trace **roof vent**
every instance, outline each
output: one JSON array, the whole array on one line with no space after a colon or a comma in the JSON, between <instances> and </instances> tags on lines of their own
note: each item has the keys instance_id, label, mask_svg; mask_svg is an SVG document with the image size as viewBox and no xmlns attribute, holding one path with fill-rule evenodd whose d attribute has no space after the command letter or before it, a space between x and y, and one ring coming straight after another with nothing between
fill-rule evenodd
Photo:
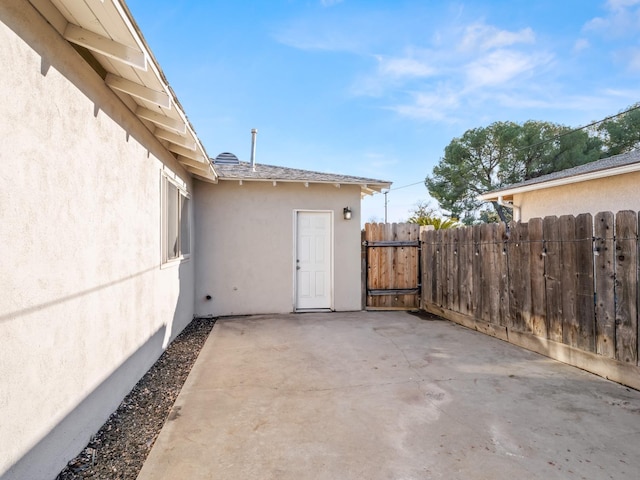
<instances>
[{"instance_id":1,"label":"roof vent","mask_svg":"<svg viewBox=\"0 0 640 480\"><path fill-rule=\"evenodd\" d=\"M222 152L224 153L220 153L214 160L214 163L219 165L224 164L228 164L230 165L235 164L239 164L239 160L234 154L227 152Z\"/></svg>"}]
</instances>

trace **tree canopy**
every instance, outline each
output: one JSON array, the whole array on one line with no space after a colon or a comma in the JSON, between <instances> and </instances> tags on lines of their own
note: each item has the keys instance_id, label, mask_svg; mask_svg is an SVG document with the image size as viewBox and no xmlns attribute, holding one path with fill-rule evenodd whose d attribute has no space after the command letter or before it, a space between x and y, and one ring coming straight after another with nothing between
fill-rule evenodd
<instances>
[{"instance_id":1,"label":"tree canopy","mask_svg":"<svg viewBox=\"0 0 640 480\"><path fill-rule=\"evenodd\" d=\"M633 105L632 109L623 115L604 121L598 126L597 133L601 135L608 156L624 153L636 148L640 147L640 103Z\"/></svg>"},{"instance_id":2,"label":"tree canopy","mask_svg":"<svg viewBox=\"0 0 640 480\"><path fill-rule=\"evenodd\" d=\"M597 128L575 130L559 124L532 120L521 124L513 122L496 122L487 126L467 130L460 138L454 138L444 150L444 155L424 182L431 196L438 201L440 208L448 212L449 216L468 224L484 221L510 220L510 212L497 204L490 205L484 204L477 199L478 195L498 188L624 152L640 146L640 103L625 113L600 123Z\"/></svg>"}]
</instances>

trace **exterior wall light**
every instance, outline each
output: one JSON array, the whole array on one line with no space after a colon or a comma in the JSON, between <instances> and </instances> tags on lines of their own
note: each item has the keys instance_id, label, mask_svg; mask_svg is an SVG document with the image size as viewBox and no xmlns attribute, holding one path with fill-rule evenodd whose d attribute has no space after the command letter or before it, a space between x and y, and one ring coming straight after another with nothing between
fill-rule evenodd
<instances>
[{"instance_id":1,"label":"exterior wall light","mask_svg":"<svg viewBox=\"0 0 640 480\"><path fill-rule=\"evenodd\" d=\"M352 216L352 212L350 208L351 207L344 207L343 211L343 215L345 220L351 220Z\"/></svg>"}]
</instances>

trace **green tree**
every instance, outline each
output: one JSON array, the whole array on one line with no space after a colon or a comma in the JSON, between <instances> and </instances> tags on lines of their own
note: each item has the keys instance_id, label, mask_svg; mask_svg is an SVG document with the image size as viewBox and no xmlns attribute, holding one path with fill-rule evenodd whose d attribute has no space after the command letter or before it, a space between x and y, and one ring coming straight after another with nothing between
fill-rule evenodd
<instances>
[{"instance_id":1,"label":"green tree","mask_svg":"<svg viewBox=\"0 0 640 480\"><path fill-rule=\"evenodd\" d=\"M599 124L597 131L601 136L604 143L605 152L605 156L611 156L627 152L635 148L640 148L640 102L626 109L627 112Z\"/></svg>"},{"instance_id":2,"label":"green tree","mask_svg":"<svg viewBox=\"0 0 640 480\"><path fill-rule=\"evenodd\" d=\"M430 193L438 202L441 208L449 212L452 217L459 218L465 225L476 222L482 203L477 199L478 195L505 183L511 183L516 176L518 169L514 162L515 151L518 144L517 139L522 127L512 122L497 122L488 126L468 130L459 138L454 138L445 149L443 157L433 170L433 174L425 179L425 183ZM496 211L504 217L503 208L496 204Z\"/></svg>"},{"instance_id":3,"label":"green tree","mask_svg":"<svg viewBox=\"0 0 640 480\"><path fill-rule=\"evenodd\" d=\"M430 207L428 202L418 202L414 210L411 211L411 217L406 221L409 223L417 224L421 226L432 226L437 230L442 229L455 228L460 226L459 222L451 218L444 218L436 214L434 210Z\"/></svg>"},{"instance_id":4,"label":"green tree","mask_svg":"<svg viewBox=\"0 0 640 480\"><path fill-rule=\"evenodd\" d=\"M496 122L488 126L468 130L459 138L454 138L446 148L443 156L431 175L424 180L430 193L438 202L441 208L466 224L470 224L495 218L489 209L478 200L478 195L505 185L512 184L552 172L578 165L599 158L602 148L602 141L584 131L572 131L567 127L549 122L529 121L522 124L511 122ZM511 211L494 202L491 207L501 220L506 222L511 219Z\"/></svg>"},{"instance_id":5,"label":"green tree","mask_svg":"<svg viewBox=\"0 0 640 480\"><path fill-rule=\"evenodd\" d=\"M534 121L530 120L521 125L513 162L514 171L510 177L504 176L508 183L515 183L537 177L545 174L597 160L601 152L602 142L597 136L593 136L584 130L577 131L565 126L548 122Z\"/></svg>"}]
</instances>

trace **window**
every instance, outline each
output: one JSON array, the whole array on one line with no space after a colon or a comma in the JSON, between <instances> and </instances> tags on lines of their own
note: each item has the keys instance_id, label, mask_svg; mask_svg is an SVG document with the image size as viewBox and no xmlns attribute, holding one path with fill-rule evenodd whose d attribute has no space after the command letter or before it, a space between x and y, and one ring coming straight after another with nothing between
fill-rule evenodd
<instances>
[{"instance_id":1,"label":"window","mask_svg":"<svg viewBox=\"0 0 640 480\"><path fill-rule=\"evenodd\" d=\"M163 176L163 231L162 260L164 263L189 257L190 252L190 199L185 192L165 176Z\"/></svg>"}]
</instances>

